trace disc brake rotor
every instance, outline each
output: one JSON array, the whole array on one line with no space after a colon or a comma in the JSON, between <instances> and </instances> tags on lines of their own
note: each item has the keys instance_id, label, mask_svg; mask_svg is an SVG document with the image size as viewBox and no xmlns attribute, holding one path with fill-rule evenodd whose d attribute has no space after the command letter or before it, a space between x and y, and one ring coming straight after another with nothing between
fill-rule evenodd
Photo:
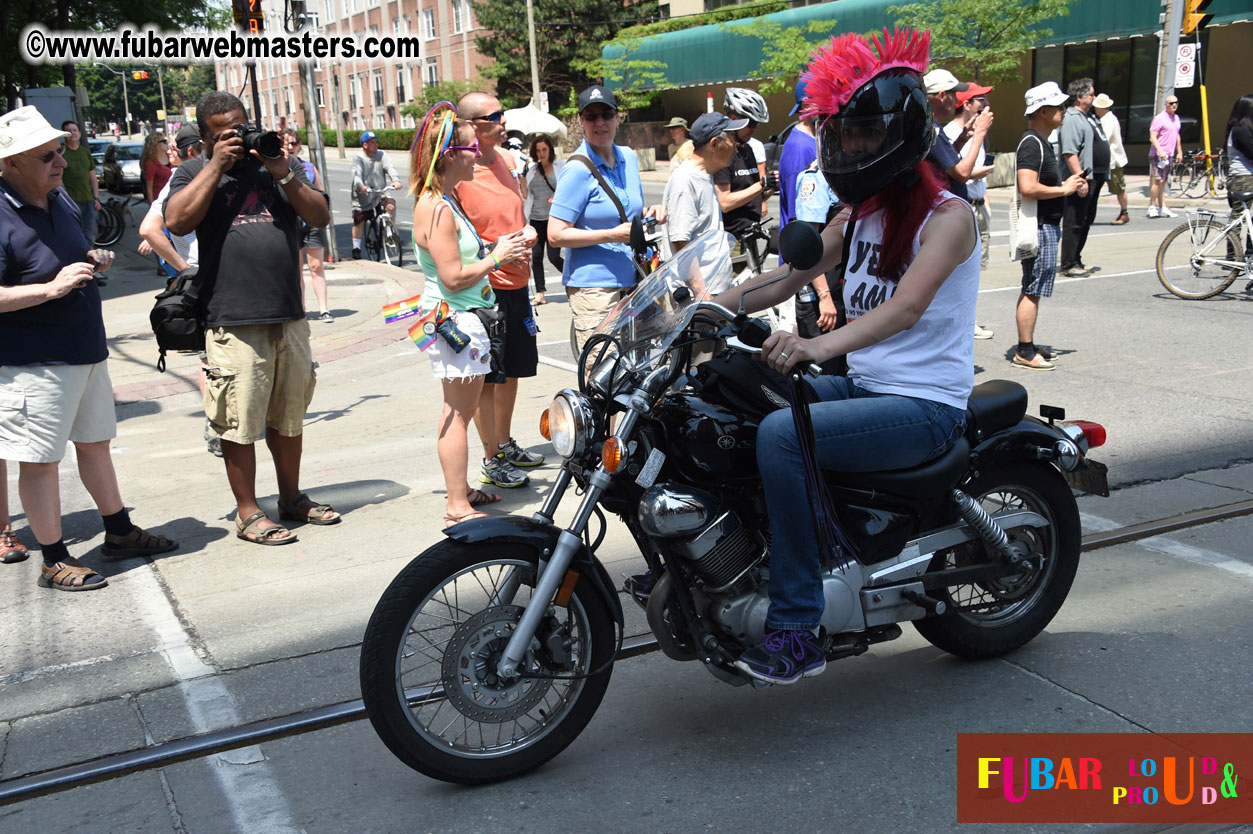
<instances>
[{"instance_id":1,"label":"disc brake rotor","mask_svg":"<svg viewBox=\"0 0 1253 834\"><path fill-rule=\"evenodd\" d=\"M532 678L502 679L497 672L499 661L524 609L513 604L488 608L472 616L459 627L447 645L442 664L442 677L447 698L463 716L482 723L505 723L524 715L541 702L551 685L549 680Z\"/></svg>"}]
</instances>

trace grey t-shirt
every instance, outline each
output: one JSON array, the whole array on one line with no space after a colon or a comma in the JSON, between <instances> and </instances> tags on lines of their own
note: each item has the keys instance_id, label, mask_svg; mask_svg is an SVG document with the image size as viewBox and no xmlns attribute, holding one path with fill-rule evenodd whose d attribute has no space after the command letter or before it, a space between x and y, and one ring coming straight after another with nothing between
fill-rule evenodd
<instances>
[{"instance_id":1,"label":"grey t-shirt","mask_svg":"<svg viewBox=\"0 0 1253 834\"><path fill-rule=\"evenodd\" d=\"M674 170L664 189L663 200L668 216L663 237L665 244L663 255L668 258L673 252L673 242L689 242L707 231L724 228L722 216L712 175L698 168L691 160L686 160Z\"/></svg>"},{"instance_id":2,"label":"grey t-shirt","mask_svg":"<svg viewBox=\"0 0 1253 834\"><path fill-rule=\"evenodd\" d=\"M393 182L402 182L384 151L379 150L371 158L359 153L352 157L352 205L362 210L373 209L379 202L382 196L372 193L360 194L359 189L363 184L371 189L382 190Z\"/></svg>"},{"instance_id":3,"label":"grey t-shirt","mask_svg":"<svg viewBox=\"0 0 1253 834\"><path fill-rule=\"evenodd\" d=\"M1072 154L1078 156L1081 170L1093 168L1094 131L1084 112L1074 106L1066 110L1064 119L1059 131L1059 142L1062 155ZM1059 160L1062 171L1069 175L1065 160Z\"/></svg>"}]
</instances>

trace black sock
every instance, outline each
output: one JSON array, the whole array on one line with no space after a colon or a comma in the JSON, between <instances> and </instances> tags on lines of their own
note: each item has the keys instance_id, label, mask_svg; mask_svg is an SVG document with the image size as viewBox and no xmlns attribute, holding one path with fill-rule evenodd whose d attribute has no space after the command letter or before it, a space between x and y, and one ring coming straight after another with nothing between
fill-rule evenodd
<instances>
[{"instance_id":1,"label":"black sock","mask_svg":"<svg viewBox=\"0 0 1253 834\"><path fill-rule=\"evenodd\" d=\"M69 559L70 555L62 538L53 544L39 545L42 553L44 564L49 566Z\"/></svg>"},{"instance_id":2,"label":"black sock","mask_svg":"<svg viewBox=\"0 0 1253 834\"><path fill-rule=\"evenodd\" d=\"M1030 359L1035 355L1036 351L1035 346L1033 342L1021 342L1020 340L1016 348L1018 355L1025 359Z\"/></svg>"},{"instance_id":3,"label":"black sock","mask_svg":"<svg viewBox=\"0 0 1253 834\"><path fill-rule=\"evenodd\" d=\"M125 536L132 532L135 526L132 522L126 509L123 508L116 513L109 515L102 515L105 532L110 535L119 536Z\"/></svg>"}]
</instances>

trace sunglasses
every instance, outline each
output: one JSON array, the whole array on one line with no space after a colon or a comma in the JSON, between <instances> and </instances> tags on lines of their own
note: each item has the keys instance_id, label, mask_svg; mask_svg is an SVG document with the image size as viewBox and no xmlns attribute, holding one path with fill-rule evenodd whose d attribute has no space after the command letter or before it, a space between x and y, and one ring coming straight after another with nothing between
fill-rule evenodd
<instances>
[{"instance_id":1,"label":"sunglasses","mask_svg":"<svg viewBox=\"0 0 1253 834\"><path fill-rule=\"evenodd\" d=\"M477 156L479 149L479 143L476 139L473 145L469 146L449 146L445 151L473 151Z\"/></svg>"},{"instance_id":2,"label":"sunglasses","mask_svg":"<svg viewBox=\"0 0 1253 834\"><path fill-rule=\"evenodd\" d=\"M61 145L57 149L51 150L41 155L32 157L42 163L47 164L51 163L56 156L64 156L65 146Z\"/></svg>"},{"instance_id":3,"label":"sunglasses","mask_svg":"<svg viewBox=\"0 0 1253 834\"><path fill-rule=\"evenodd\" d=\"M581 118L589 122L603 121L607 122L616 117L618 111L606 109L593 112L585 112L580 114Z\"/></svg>"},{"instance_id":4,"label":"sunglasses","mask_svg":"<svg viewBox=\"0 0 1253 834\"><path fill-rule=\"evenodd\" d=\"M1178 106L1179 102L1177 101L1168 101L1166 102L1167 106Z\"/></svg>"},{"instance_id":5,"label":"sunglasses","mask_svg":"<svg viewBox=\"0 0 1253 834\"><path fill-rule=\"evenodd\" d=\"M476 117L469 117L469 121L485 121L495 123L500 122L504 115L504 109Z\"/></svg>"}]
</instances>

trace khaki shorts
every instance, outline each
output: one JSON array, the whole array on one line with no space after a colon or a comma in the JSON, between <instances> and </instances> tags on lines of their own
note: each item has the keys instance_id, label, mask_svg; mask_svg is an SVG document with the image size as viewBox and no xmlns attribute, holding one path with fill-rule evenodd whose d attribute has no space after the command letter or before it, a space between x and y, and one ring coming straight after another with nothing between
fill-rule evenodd
<instances>
[{"instance_id":1,"label":"khaki shorts","mask_svg":"<svg viewBox=\"0 0 1253 834\"><path fill-rule=\"evenodd\" d=\"M251 444L261 440L267 428L287 437L302 435L304 418L316 385L316 376L312 360L307 319L282 323L238 325L208 329L206 333L206 380L204 406L212 435L234 443Z\"/></svg>"},{"instance_id":2,"label":"khaki shorts","mask_svg":"<svg viewBox=\"0 0 1253 834\"><path fill-rule=\"evenodd\" d=\"M1116 196L1126 192L1126 186L1124 169L1121 167L1113 167L1106 184L1109 193Z\"/></svg>"},{"instance_id":3,"label":"khaki shorts","mask_svg":"<svg viewBox=\"0 0 1253 834\"><path fill-rule=\"evenodd\" d=\"M578 350L581 352L586 342L614 306L623 297L623 290L618 288L586 288L566 287L567 297L573 317L573 322Z\"/></svg>"},{"instance_id":4,"label":"khaki shorts","mask_svg":"<svg viewBox=\"0 0 1253 834\"><path fill-rule=\"evenodd\" d=\"M0 459L36 463L57 463L64 457L67 442L91 443L109 440L116 436L116 420L111 382L106 362L87 365L0 366Z\"/></svg>"}]
</instances>

